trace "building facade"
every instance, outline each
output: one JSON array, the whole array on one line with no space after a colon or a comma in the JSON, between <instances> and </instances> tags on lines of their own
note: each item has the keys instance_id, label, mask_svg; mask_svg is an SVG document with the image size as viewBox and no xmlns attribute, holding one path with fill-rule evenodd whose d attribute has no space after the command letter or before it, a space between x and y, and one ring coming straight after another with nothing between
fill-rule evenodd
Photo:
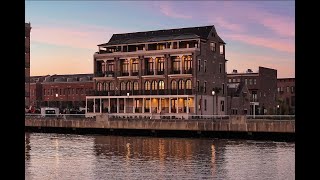
<instances>
[{"instance_id":1,"label":"building facade","mask_svg":"<svg viewBox=\"0 0 320 180\"><path fill-rule=\"evenodd\" d=\"M263 67L259 67L258 72L253 72L250 68L244 73L238 73L237 70L233 70L233 72L227 75L228 77L228 83L244 83L248 88L250 95L250 107L249 114L254 115L272 114L276 114L277 104L276 102L277 98L277 70L269 68Z\"/></svg>"},{"instance_id":2,"label":"building facade","mask_svg":"<svg viewBox=\"0 0 320 180\"><path fill-rule=\"evenodd\" d=\"M277 90L278 96L277 113L280 114L295 114L295 78L281 78L277 80Z\"/></svg>"},{"instance_id":3,"label":"building facade","mask_svg":"<svg viewBox=\"0 0 320 180\"><path fill-rule=\"evenodd\" d=\"M30 40L31 24L29 23L25 23L25 106L30 106Z\"/></svg>"},{"instance_id":4,"label":"building facade","mask_svg":"<svg viewBox=\"0 0 320 180\"><path fill-rule=\"evenodd\" d=\"M108 113L126 114L153 113L165 115L173 115L187 118L191 115L221 115L226 114L226 83L227 81L225 51L225 42L221 39L213 26L208 26L174 29L140 32L121 34L113 34L108 43L98 45L99 51L94 54L93 62L94 66L94 90L87 98L88 112L93 114ZM212 90L216 90L213 97Z\"/></svg>"},{"instance_id":5,"label":"building facade","mask_svg":"<svg viewBox=\"0 0 320 180\"><path fill-rule=\"evenodd\" d=\"M85 107L86 93L92 91L93 87L93 83L92 79L94 74L73 74L71 75L62 75L32 76L30 84L30 105L37 107L58 107L63 109L66 108L72 108Z\"/></svg>"},{"instance_id":6,"label":"building facade","mask_svg":"<svg viewBox=\"0 0 320 180\"><path fill-rule=\"evenodd\" d=\"M231 115L249 115L250 113L250 99L251 95L247 85L243 82L235 82L233 83L227 83L227 104L228 114Z\"/></svg>"}]
</instances>

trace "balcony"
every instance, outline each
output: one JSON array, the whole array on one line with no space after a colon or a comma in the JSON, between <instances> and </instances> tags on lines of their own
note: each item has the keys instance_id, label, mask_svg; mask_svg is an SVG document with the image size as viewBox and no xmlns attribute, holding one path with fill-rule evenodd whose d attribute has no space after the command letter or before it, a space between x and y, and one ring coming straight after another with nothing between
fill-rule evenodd
<instances>
[{"instance_id":1,"label":"balcony","mask_svg":"<svg viewBox=\"0 0 320 180\"><path fill-rule=\"evenodd\" d=\"M129 76L129 72L125 71L127 72L120 72L120 76Z\"/></svg>"},{"instance_id":2,"label":"balcony","mask_svg":"<svg viewBox=\"0 0 320 180\"><path fill-rule=\"evenodd\" d=\"M194 69L191 68L189 69L187 69L183 70L183 74L192 74L192 70Z\"/></svg>"},{"instance_id":3,"label":"balcony","mask_svg":"<svg viewBox=\"0 0 320 180\"><path fill-rule=\"evenodd\" d=\"M164 75L164 70L160 71L157 71L157 75Z\"/></svg>"},{"instance_id":4,"label":"balcony","mask_svg":"<svg viewBox=\"0 0 320 180\"><path fill-rule=\"evenodd\" d=\"M94 77L104 77L104 73L102 72L95 72L94 75Z\"/></svg>"},{"instance_id":5,"label":"balcony","mask_svg":"<svg viewBox=\"0 0 320 180\"><path fill-rule=\"evenodd\" d=\"M113 71L106 71L105 73L106 77L115 77L115 72Z\"/></svg>"},{"instance_id":6,"label":"balcony","mask_svg":"<svg viewBox=\"0 0 320 180\"><path fill-rule=\"evenodd\" d=\"M152 71L146 70L144 75L154 75L154 71Z\"/></svg>"},{"instance_id":7,"label":"balcony","mask_svg":"<svg viewBox=\"0 0 320 180\"><path fill-rule=\"evenodd\" d=\"M132 74L132 76L138 76L139 75L139 71L133 71Z\"/></svg>"},{"instance_id":8,"label":"balcony","mask_svg":"<svg viewBox=\"0 0 320 180\"><path fill-rule=\"evenodd\" d=\"M171 70L170 74L180 74L181 71L179 70Z\"/></svg>"}]
</instances>

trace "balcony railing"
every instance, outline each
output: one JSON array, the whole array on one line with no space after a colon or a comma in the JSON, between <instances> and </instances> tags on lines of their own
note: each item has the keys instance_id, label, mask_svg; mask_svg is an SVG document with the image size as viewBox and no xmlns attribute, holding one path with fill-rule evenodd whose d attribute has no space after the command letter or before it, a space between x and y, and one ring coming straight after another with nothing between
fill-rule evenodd
<instances>
[{"instance_id":1,"label":"balcony railing","mask_svg":"<svg viewBox=\"0 0 320 180\"><path fill-rule=\"evenodd\" d=\"M129 76L129 72L120 72L120 76Z\"/></svg>"},{"instance_id":2,"label":"balcony railing","mask_svg":"<svg viewBox=\"0 0 320 180\"><path fill-rule=\"evenodd\" d=\"M152 71L146 70L144 75L154 75L154 71Z\"/></svg>"},{"instance_id":3,"label":"balcony railing","mask_svg":"<svg viewBox=\"0 0 320 180\"><path fill-rule=\"evenodd\" d=\"M164 74L164 70L160 71L157 71L157 75L163 75Z\"/></svg>"},{"instance_id":4,"label":"balcony railing","mask_svg":"<svg viewBox=\"0 0 320 180\"><path fill-rule=\"evenodd\" d=\"M179 70L172 69L174 70L171 70L170 74L180 74L181 71Z\"/></svg>"},{"instance_id":5,"label":"balcony railing","mask_svg":"<svg viewBox=\"0 0 320 180\"><path fill-rule=\"evenodd\" d=\"M94 75L94 77L103 77L104 75L104 73L102 72L95 72Z\"/></svg>"},{"instance_id":6,"label":"balcony railing","mask_svg":"<svg viewBox=\"0 0 320 180\"><path fill-rule=\"evenodd\" d=\"M196 93L196 92L191 89L181 89L177 90L165 89L158 89L156 90L118 90L100 91L94 90L86 91L86 95L89 96L127 96L127 93L129 93L129 96L136 95L192 95Z\"/></svg>"},{"instance_id":7,"label":"balcony railing","mask_svg":"<svg viewBox=\"0 0 320 180\"><path fill-rule=\"evenodd\" d=\"M138 76L139 75L139 71L132 71L132 76Z\"/></svg>"},{"instance_id":8,"label":"balcony railing","mask_svg":"<svg viewBox=\"0 0 320 180\"><path fill-rule=\"evenodd\" d=\"M192 74L192 68L188 69L183 70L183 73L186 74Z\"/></svg>"},{"instance_id":9,"label":"balcony railing","mask_svg":"<svg viewBox=\"0 0 320 180\"><path fill-rule=\"evenodd\" d=\"M106 71L105 75L107 76L105 77L115 77L115 72L113 71Z\"/></svg>"}]
</instances>

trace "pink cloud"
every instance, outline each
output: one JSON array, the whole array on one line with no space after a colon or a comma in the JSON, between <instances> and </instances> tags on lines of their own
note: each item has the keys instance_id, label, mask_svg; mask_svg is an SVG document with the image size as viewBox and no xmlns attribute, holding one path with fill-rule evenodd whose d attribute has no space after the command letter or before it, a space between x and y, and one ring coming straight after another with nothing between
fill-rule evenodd
<instances>
[{"instance_id":1,"label":"pink cloud","mask_svg":"<svg viewBox=\"0 0 320 180\"><path fill-rule=\"evenodd\" d=\"M292 53L296 52L295 51L294 42L285 41L285 40L279 38L279 39L268 38L251 36L242 34L224 34L225 39L226 38L229 38L233 40L240 41L248 44L265 47L275 50L280 51Z\"/></svg>"},{"instance_id":2,"label":"pink cloud","mask_svg":"<svg viewBox=\"0 0 320 180\"><path fill-rule=\"evenodd\" d=\"M239 24L231 23L226 20L226 19L219 17L218 17L212 22L209 23L213 23L223 28L234 31L239 32L243 32L245 31L245 27Z\"/></svg>"},{"instance_id":3,"label":"pink cloud","mask_svg":"<svg viewBox=\"0 0 320 180\"><path fill-rule=\"evenodd\" d=\"M39 42L56 45L64 46L68 46L76 48L97 49L97 44L108 42L113 33L118 33L123 31L119 30L110 28L103 28L95 26L79 27L50 27L46 26L42 27L38 27L34 26L36 27L32 27L31 34L31 42Z\"/></svg>"},{"instance_id":4,"label":"pink cloud","mask_svg":"<svg viewBox=\"0 0 320 180\"><path fill-rule=\"evenodd\" d=\"M176 11L176 8L174 11L172 7L176 7L171 5L173 4L169 3L171 2L166 1L164 2L162 2L158 4L160 9L160 12L169 17L175 18L190 19L193 17L189 15L185 15L184 13L180 13Z\"/></svg>"},{"instance_id":5,"label":"pink cloud","mask_svg":"<svg viewBox=\"0 0 320 180\"><path fill-rule=\"evenodd\" d=\"M269 68L277 69L277 72L278 78L291 77L295 77L295 65L294 61L295 61L294 57L289 57L269 56L253 54L241 53L229 51L227 51L227 59L229 60L227 63L227 72L230 73L233 69L237 69L239 73L240 72L244 72L248 69L252 69L253 71L257 71L259 66L261 66Z\"/></svg>"}]
</instances>

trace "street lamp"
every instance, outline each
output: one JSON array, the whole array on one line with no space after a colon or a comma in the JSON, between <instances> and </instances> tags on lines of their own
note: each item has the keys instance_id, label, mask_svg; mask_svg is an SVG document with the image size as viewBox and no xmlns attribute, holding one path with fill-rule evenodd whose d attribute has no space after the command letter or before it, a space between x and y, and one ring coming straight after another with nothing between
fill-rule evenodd
<instances>
[{"instance_id":1,"label":"street lamp","mask_svg":"<svg viewBox=\"0 0 320 180\"><path fill-rule=\"evenodd\" d=\"M280 109L280 105L278 103L277 108L279 116L281 114Z\"/></svg>"},{"instance_id":2,"label":"street lamp","mask_svg":"<svg viewBox=\"0 0 320 180\"><path fill-rule=\"evenodd\" d=\"M213 108L213 116L214 114L214 100L215 92L216 91L212 90L213 102L212 106Z\"/></svg>"},{"instance_id":3,"label":"street lamp","mask_svg":"<svg viewBox=\"0 0 320 180\"><path fill-rule=\"evenodd\" d=\"M58 102L57 97L58 99L58 93L56 93L55 96L57 101L56 102L57 108L58 106Z\"/></svg>"}]
</instances>

